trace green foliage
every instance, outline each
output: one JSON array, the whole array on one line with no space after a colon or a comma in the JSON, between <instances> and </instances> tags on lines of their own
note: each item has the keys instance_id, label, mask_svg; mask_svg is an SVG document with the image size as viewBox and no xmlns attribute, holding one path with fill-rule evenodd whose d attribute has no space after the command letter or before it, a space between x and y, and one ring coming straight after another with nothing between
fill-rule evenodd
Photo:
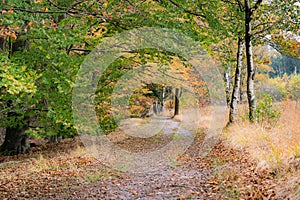
<instances>
[{"instance_id":1,"label":"green foliage","mask_svg":"<svg viewBox=\"0 0 300 200\"><path fill-rule=\"evenodd\" d=\"M152 26L175 29L201 42L208 52L213 55L212 44L219 44L214 46L220 54L220 60L225 67L235 62L233 42L239 34L244 32L244 13L237 4L219 0L205 1L151 1L143 2L139 0L125 1L83 1L61 0L45 1L41 0L29 1L9 0L11 1L0 1L0 43L5 44L0 55L0 107L1 125L14 127L26 124L28 119L31 126L41 128L32 130L27 133L36 137L45 137L58 135L71 136L76 133L72 116L72 89L78 70L87 53L106 38L124 30L147 26ZM118 80L133 67L151 62L167 64L170 60L171 53L148 49L144 49L134 53L131 57L118 59L108 68L99 81L95 97L95 108L100 125L105 132L109 132L117 128L117 123L113 117L111 106L111 96ZM138 116L151 106L148 100L160 97L160 87L153 87L137 92L131 97L129 105L134 116ZM208 93L204 84L197 81L193 85L206 102ZM259 15L270 9L266 4L255 17L255 21L266 23L269 18L267 14ZM289 92L295 97L298 82L293 79L289 85ZM19 42L27 43L18 49L12 48ZM285 12L290 10L288 5L283 3L280 7L284 6ZM276 86L279 90L283 90L280 84ZM7 116L7 113L14 113L14 116Z\"/></svg>"},{"instance_id":2,"label":"green foliage","mask_svg":"<svg viewBox=\"0 0 300 200\"><path fill-rule=\"evenodd\" d=\"M270 72L270 77L277 77L275 76L283 77L284 74L291 75L295 73L295 66L298 73L299 72L300 60L300 59L295 58L287 56L288 55L283 55L281 56L275 56L271 57L271 67L273 68L273 72Z\"/></svg>"},{"instance_id":3,"label":"green foliage","mask_svg":"<svg viewBox=\"0 0 300 200\"><path fill-rule=\"evenodd\" d=\"M300 99L300 75L295 75L291 77L288 85L288 91L291 95L293 99L299 101Z\"/></svg>"},{"instance_id":4,"label":"green foliage","mask_svg":"<svg viewBox=\"0 0 300 200\"><path fill-rule=\"evenodd\" d=\"M0 67L0 86L3 90L11 95L21 95L26 93L29 94L29 93L34 94L36 91L36 87L34 83L36 79L37 79L41 76L36 73L36 72L32 70L27 68L26 65L18 64L20 63L15 63L11 60L8 59L6 55L0 54L0 61L2 64Z\"/></svg>"},{"instance_id":5,"label":"green foliage","mask_svg":"<svg viewBox=\"0 0 300 200\"><path fill-rule=\"evenodd\" d=\"M278 101L283 100L285 99L288 93L287 88L287 80L284 79L279 77L273 78L266 77L266 80L258 82L257 91L258 95L266 94L271 96L276 100Z\"/></svg>"},{"instance_id":6,"label":"green foliage","mask_svg":"<svg viewBox=\"0 0 300 200\"><path fill-rule=\"evenodd\" d=\"M256 118L257 116L258 124L259 122L262 126L265 122L266 123L269 125L275 125L278 121L280 117L281 113L280 109L276 107L276 105L273 101L273 96L266 94L262 94L260 98L257 103Z\"/></svg>"},{"instance_id":7,"label":"green foliage","mask_svg":"<svg viewBox=\"0 0 300 200\"><path fill-rule=\"evenodd\" d=\"M42 138L46 137L47 134L46 134L44 129L37 128L35 129L29 129L25 131L29 137L38 138Z\"/></svg>"}]
</instances>

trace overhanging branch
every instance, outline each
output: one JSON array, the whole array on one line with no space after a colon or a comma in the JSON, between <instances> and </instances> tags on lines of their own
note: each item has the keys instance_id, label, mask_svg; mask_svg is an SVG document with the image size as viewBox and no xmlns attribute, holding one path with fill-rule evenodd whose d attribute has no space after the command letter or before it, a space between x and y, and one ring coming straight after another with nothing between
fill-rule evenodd
<instances>
[{"instance_id":1,"label":"overhanging branch","mask_svg":"<svg viewBox=\"0 0 300 200\"><path fill-rule=\"evenodd\" d=\"M264 0L257 0L256 4L254 6L251 10L252 10L252 12L258 9L258 8L261 4L263 1Z\"/></svg>"},{"instance_id":2,"label":"overhanging branch","mask_svg":"<svg viewBox=\"0 0 300 200\"><path fill-rule=\"evenodd\" d=\"M189 14L196 16L201 17L205 19L206 17L205 15L192 11L185 8L181 5L173 0L168 0L169 2L178 8L184 9L183 10L183 11ZM159 0L155 0L158 2L159 2Z\"/></svg>"},{"instance_id":3,"label":"overhanging branch","mask_svg":"<svg viewBox=\"0 0 300 200\"><path fill-rule=\"evenodd\" d=\"M35 10L22 8L16 7L13 7L9 8L2 8L1 11L7 11L11 10L24 12L31 13L38 13L49 14L62 13L66 13L66 11L45 11Z\"/></svg>"}]
</instances>

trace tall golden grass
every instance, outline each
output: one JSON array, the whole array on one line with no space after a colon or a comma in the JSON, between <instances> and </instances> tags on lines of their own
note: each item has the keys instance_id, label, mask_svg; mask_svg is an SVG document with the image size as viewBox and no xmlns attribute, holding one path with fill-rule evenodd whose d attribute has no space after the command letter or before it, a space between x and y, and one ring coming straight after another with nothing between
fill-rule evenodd
<instances>
[{"instance_id":1,"label":"tall golden grass","mask_svg":"<svg viewBox=\"0 0 300 200\"><path fill-rule=\"evenodd\" d=\"M253 124L246 120L245 114L247 109L246 105L240 105L239 110L240 120L224 129L222 136L228 145L240 149L244 150L250 153L251 157L257 161L257 165L256 170L268 170L275 172L278 186L276 190L279 198L300 199L300 132L300 103L292 101L286 101L275 104L281 111L281 115L276 124L277 125Z\"/></svg>"},{"instance_id":2,"label":"tall golden grass","mask_svg":"<svg viewBox=\"0 0 300 200\"><path fill-rule=\"evenodd\" d=\"M260 167L265 167L275 169L283 169L290 168L292 163L296 160L300 158L300 105L293 101L286 101L276 104L276 106L280 107L281 115L276 125L259 124L253 124L246 120L245 119L246 105L240 105L239 110L240 120L230 126L223 131L223 135L230 145L232 145L237 148L246 149L258 162Z\"/></svg>"}]
</instances>

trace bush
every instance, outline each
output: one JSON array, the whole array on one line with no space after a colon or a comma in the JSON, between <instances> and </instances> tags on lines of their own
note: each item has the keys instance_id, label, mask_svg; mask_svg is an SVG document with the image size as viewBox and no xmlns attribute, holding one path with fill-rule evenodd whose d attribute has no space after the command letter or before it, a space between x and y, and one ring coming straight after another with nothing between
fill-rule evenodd
<instances>
[{"instance_id":1,"label":"bush","mask_svg":"<svg viewBox=\"0 0 300 200\"><path fill-rule=\"evenodd\" d=\"M278 121L280 117L281 113L280 109L275 106L273 102L274 97L268 94L263 93L257 103L256 115L258 122L258 123L262 125L266 123L269 125L275 125Z\"/></svg>"},{"instance_id":2,"label":"bush","mask_svg":"<svg viewBox=\"0 0 300 200\"><path fill-rule=\"evenodd\" d=\"M291 76L288 86L288 91L291 95L293 99L299 101L300 99L300 75L294 75L296 76Z\"/></svg>"},{"instance_id":3,"label":"bush","mask_svg":"<svg viewBox=\"0 0 300 200\"><path fill-rule=\"evenodd\" d=\"M284 100L286 97L288 92L287 91L286 84L287 86L287 81L284 80L278 77L277 78L267 79L263 84L259 84L259 86L257 89L258 95L268 94L269 95L273 96L274 99L280 101L280 100Z\"/></svg>"}]
</instances>

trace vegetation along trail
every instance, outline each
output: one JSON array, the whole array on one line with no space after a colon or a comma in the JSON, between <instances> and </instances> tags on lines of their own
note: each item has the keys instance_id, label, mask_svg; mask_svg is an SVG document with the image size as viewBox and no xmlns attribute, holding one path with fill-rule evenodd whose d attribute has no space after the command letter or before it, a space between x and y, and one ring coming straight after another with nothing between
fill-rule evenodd
<instances>
[{"instance_id":1,"label":"vegetation along trail","mask_svg":"<svg viewBox=\"0 0 300 200\"><path fill-rule=\"evenodd\" d=\"M0 0L0 200L39 199L118 199L188 199L299 200L300 196L300 56L300 0L294 0L135 0Z\"/></svg>"}]
</instances>

